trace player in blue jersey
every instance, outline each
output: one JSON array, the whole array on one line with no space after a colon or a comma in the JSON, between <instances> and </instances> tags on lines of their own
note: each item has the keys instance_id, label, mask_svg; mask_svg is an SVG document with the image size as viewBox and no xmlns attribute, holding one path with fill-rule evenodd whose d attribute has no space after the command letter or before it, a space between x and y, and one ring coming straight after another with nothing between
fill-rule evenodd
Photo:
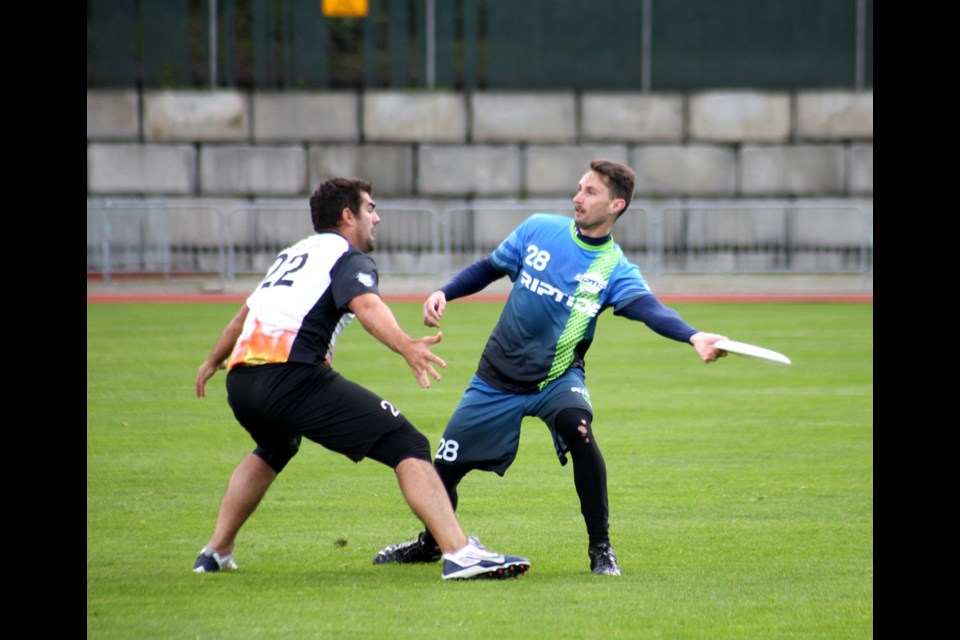
<instances>
[{"instance_id":1,"label":"player in blue jersey","mask_svg":"<svg viewBox=\"0 0 960 640\"><path fill-rule=\"evenodd\" d=\"M220 369L226 368L227 400L235 416L257 446L238 463L227 485L212 537L195 560L194 572L202 573L237 570L233 555L236 536L287 463L296 455L304 438L357 462L367 457L393 469L406 502L443 548L443 579L507 578L522 575L530 566L526 559L487 551L476 538L464 534L444 486L431 463L429 442L394 405L331 368L336 339L354 317L371 335L404 358L422 388L430 387L430 377L441 380L433 365L444 367L446 363L429 349L441 340L441 334L415 340L404 331L379 295L377 266L368 253L374 249L374 230L379 220L369 181L335 178L322 183L309 200L315 233L280 252L266 275L223 331L207 359L197 368L196 395L204 398L207 381Z\"/></svg>"},{"instance_id":2,"label":"player in blue jersey","mask_svg":"<svg viewBox=\"0 0 960 640\"><path fill-rule=\"evenodd\" d=\"M430 295L424 305L424 324L438 328L447 302L475 293L505 275L514 283L501 315L484 348L478 368L447 425L433 461L456 509L459 482L475 468L503 475L517 455L522 418L535 415L549 427L561 466L572 457L574 481L589 539L588 550L591 572L600 575L621 575L617 557L610 542L606 468L592 425L593 414L584 374L584 358L593 338L599 314L610 307L616 315L643 322L661 336L692 345L705 364L727 355L713 345L725 336L702 332L687 324L675 311L661 304L651 291L637 266L628 261L611 235L615 222L631 203L635 181L634 170L623 164L595 159L576 187L573 218L535 213L512 232L488 257L466 267L444 286ZM374 558L374 564L434 562L442 555L431 533L424 531L414 540L384 547Z\"/></svg>"}]
</instances>

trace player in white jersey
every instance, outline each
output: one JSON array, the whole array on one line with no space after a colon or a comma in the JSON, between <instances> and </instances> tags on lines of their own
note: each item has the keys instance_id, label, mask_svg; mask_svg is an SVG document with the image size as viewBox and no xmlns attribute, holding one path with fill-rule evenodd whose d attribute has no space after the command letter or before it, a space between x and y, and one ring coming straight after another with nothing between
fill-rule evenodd
<instances>
[{"instance_id":1,"label":"player in white jersey","mask_svg":"<svg viewBox=\"0 0 960 640\"><path fill-rule=\"evenodd\" d=\"M429 296L424 305L424 324L438 328L447 301L475 293L506 274L514 284L502 313L485 347L477 370L444 431L434 462L456 509L458 502L457 486L471 470L493 471L502 476L517 456L523 417L538 416L550 430L559 460L565 466L568 453L573 460L574 482L588 535L588 555L592 574L621 575L618 559L610 543L606 469L592 425L593 413L585 378L584 358L592 342L599 314L610 307L616 315L643 322L660 335L694 346L699 357L707 364L727 354L712 345L724 336L697 331L654 297L638 267L628 262L611 234L615 222L630 203L634 188L634 171L619 163L596 159L581 179L573 200L573 218L536 213L518 227L489 256L465 268L446 285ZM428 530L415 540L384 547L374 558L374 564L432 562L442 555Z\"/></svg>"},{"instance_id":2,"label":"player in white jersey","mask_svg":"<svg viewBox=\"0 0 960 640\"><path fill-rule=\"evenodd\" d=\"M442 379L435 366L446 367L445 362L429 349L441 340L442 334L414 339L403 330L379 295L377 263L367 254L374 249L374 230L379 220L369 181L335 178L322 183L310 198L311 218L316 233L281 251L258 286L223 332L197 373L196 394L204 398L206 382L221 368L227 368L226 386L229 404L235 416L257 445L237 466L226 488L213 534L195 561L194 572L205 573L237 569L233 554L237 534L305 438L358 462L367 457L393 468L405 500L444 550L443 579L507 578L522 575L531 565L526 559L487 551L476 538L464 534L444 487L430 461L429 442L393 404L335 371L331 366L336 339L354 317L374 337L404 358L422 388L430 388L430 378Z\"/></svg>"}]
</instances>

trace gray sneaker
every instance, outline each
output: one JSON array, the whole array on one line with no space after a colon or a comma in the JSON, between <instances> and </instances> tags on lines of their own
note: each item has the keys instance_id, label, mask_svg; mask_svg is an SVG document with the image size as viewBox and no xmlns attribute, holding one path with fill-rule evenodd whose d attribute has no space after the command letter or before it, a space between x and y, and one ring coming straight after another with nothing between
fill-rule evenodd
<instances>
[{"instance_id":1,"label":"gray sneaker","mask_svg":"<svg viewBox=\"0 0 960 640\"><path fill-rule=\"evenodd\" d=\"M429 563L439 561L442 555L440 548L435 542L428 545L425 541L426 532L421 532L415 540L403 542L385 547L378 552L373 559L373 564L400 563Z\"/></svg>"},{"instance_id":2,"label":"gray sneaker","mask_svg":"<svg viewBox=\"0 0 960 640\"><path fill-rule=\"evenodd\" d=\"M441 577L445 580L496 579L517 578L526 572L530 567L530 562L525 558L500 554L489 551L484 548L477 538L470 536L467 545L455 552L443 554L443 573Z\"/></svg>"},{"instance_id":3,"label":"gray sneaker","mask_svg":"<svg viewBox=\"0 0 960 640\"><path fill-rule=\"evenodd\" d=\"M609 575L620 576L621 572L614 549L608 544L599 544L597 545L591 545L588 551L590 561L591 573L598 575Z\"/></svg>"}]
</instances>

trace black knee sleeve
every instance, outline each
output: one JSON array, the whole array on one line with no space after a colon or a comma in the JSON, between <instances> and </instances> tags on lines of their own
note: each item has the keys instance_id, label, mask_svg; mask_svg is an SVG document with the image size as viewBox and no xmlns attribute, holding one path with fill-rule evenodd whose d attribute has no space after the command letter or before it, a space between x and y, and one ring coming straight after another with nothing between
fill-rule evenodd
<instances>
[{"instance_id":1,"label":"black knee sleeve","mask_svg":"<svg viewBox=\"0 0 960 640\"><path fill-rule=\"evenodd\" d=\"M563 439L572 452L575 447L580 448L580 444L588 444L593 442L592 425L592 415L588 411L578 408L568 408L559 412L554 422L554 427L556 431Z\"/></svg>"}]
</instances>

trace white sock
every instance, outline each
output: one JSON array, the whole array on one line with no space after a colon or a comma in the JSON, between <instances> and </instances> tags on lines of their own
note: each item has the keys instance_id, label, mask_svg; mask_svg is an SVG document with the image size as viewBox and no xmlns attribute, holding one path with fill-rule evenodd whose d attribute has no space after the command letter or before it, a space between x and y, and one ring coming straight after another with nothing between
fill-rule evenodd
<instances>
[{"instance_id":1,"label":"white sock","mask_svg":"<svg viewBox=\"0 0 960 640\"><path fill-rule=\"evenodd\" d=\"M473 546L471 542L468 541L468 543L462 547L455 550L455 551L444 554L447 558L456 561L460 560L464 554L468 552Z\"/></svg>"},{"instance_id":2,"label":"white sock","mask_svg":"<svg viewBox=\"0 0 960 640\"><path fill-rule=\"evenodd\" d=\"M224 555L219 554L216 550L206 545L201 552L204 555L215 558L221 568L231 560L232 556L232 552Z\"/></svg>"}]
</instances>

